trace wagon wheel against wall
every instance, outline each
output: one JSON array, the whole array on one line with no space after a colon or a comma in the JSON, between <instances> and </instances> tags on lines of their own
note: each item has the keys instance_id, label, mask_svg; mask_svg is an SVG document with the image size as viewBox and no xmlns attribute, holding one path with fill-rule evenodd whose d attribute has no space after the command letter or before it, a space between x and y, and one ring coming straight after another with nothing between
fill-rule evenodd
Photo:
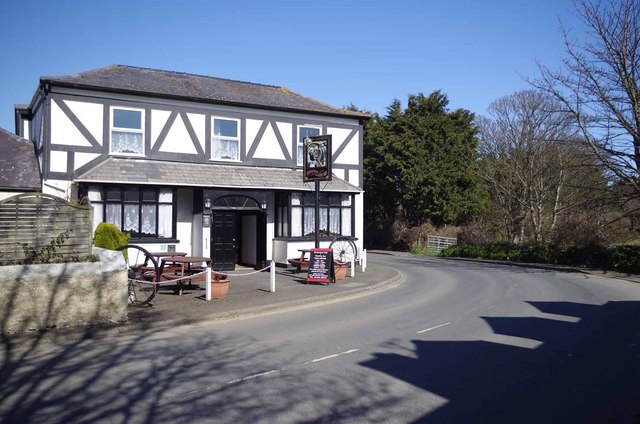
<instances>
[{"instance_id":1,"label":"wagon wheel against wall","mask_svg":"<svg viewBox=\"0 0 640 424\"><path fill-rule=\"evenodd\" d=\"M129 303L135 306L151 306L154 298L157 292L157 284L160 280L160 272L158 264L156 260L148 251L141 247L136 245L125 245L117 248L116 250L123 252L127 266L128 278Z\"/></svg>"},{"instance_id":2,"label":"wagon wheel against wall","mask_svg":"<svg viewBox=\"0 0 640 424\"><path fill-rule=\"evenodd\" d=\"M332 241L329 247L333 250L333 257L334 261L342 263L350 263L352 259L356 260L357 256L357 248L355 244L352 240L347 237L343 236L339 236Z\"/></svg>"}]
</instances>

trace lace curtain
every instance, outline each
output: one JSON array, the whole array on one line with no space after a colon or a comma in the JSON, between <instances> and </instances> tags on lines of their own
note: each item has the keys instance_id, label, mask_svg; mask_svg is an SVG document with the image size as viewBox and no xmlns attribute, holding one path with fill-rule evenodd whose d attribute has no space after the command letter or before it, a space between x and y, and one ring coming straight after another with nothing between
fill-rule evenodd
<instances>
[{"instance_id":1,"label":"lace curtain","mask_svg":"<svg viewBox=\"0 0 640 424\"><path fill-rule=\"evenodd\" d=\"M142 134L133 132L112 131L112 142L111 146L112 152L118 153L122 153L143 154L143 147Z\"/></svg>"},{"instance_id":2,"label":"lace curtain","mask_svg":"<svg viewBox=\"0 0 640 424\"><path fill-rule=\"evenodd\" d=\"M213 150L212 155L214 159L237 160L239 159L238 150L238 140L232 140L214 139L213 146Z\"/></svg>"}]
</instances>

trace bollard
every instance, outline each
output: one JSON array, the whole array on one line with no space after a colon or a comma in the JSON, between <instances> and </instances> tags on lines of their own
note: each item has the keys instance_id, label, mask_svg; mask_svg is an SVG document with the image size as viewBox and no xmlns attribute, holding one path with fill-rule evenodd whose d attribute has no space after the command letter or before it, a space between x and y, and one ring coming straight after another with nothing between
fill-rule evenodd
<instances>
[{"instance_id":1,"label":"bollard","mask_svg":"<svg viewBox=\"0 0 640 424\"><path fill-rule=\"evenodd\" d=\"M350 277L353 278L355 274L355 257L353 256L352 255L351 260Z\"/></svg>"},{"instance_id":2,"label":"bollard","mask_svg":"<svg viewBox=\"0 0 640 424\"><path fill-rule=\"evenodd\" d=\"M212 298L211 285L212 280L211 275L211 268L207 267L205 269L206 274L205 275L205 285L206 289L205 298L207 301L211 301Z\"/></svg>"},{"instance_id":3,"label":"bollard","mask_svg":"<svg viewBox=\"0 0 640 424\"><path fill-rule=\"evenodd\" d=\"M275 263L272 259L270 267L270 292L275 292Z\"/></svg>"},{"instance_id":4,"label":"bollard","mask_svg":"<svg viewBox=\"0 0 640 424\"><path fill-rule=\"evenodd\" d=\"M363 249L362 254L362 263L361 268L362 266L362 272L364 273L366 269L367 263L367 253L366 249Z\"/></svg>"}]
</instances>

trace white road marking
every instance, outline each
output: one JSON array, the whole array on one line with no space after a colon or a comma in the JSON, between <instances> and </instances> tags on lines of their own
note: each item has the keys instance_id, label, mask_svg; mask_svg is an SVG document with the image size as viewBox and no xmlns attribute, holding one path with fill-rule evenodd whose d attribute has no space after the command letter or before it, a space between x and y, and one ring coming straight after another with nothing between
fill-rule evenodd
<instances>
[{"instance_id":1,"label":"white road marking","mask_svg":"<svg viewBox=\"0 0 640 424\"><path fill-rule=\"evenodd\" d=\"M236 383L253 379L258 377L265 376L282 371L283 370L277 369L273 370L272 370L265 372L255 374L242 378L229 381L227 384L232 384Z\"/></svg>"},{"instance_id":2,"label":"white road marking","mask_svg":"<svg viewBox=\"0 0 640 424\"><path fill-rule=\"evenodd\" d=\"M276 369L247 376L242 378L232 380L227 382L226 384L233 384L269 375L280 372L284 371L288 368L284 368L280 369ZM352 353L359 351L359 349L352 349L347 351L315 359L302 363L302 365L305 365L322 361L328 359L334 358Z\"/></svg>"},{"instance_id":3,"label":"white road marking","mask_svg":"<svg viewBox=\"0 0 640 424\"><path fill-rule=\"evenodd\" d=\"M449 322L442 324L425 329L418 331L417 330L417 334L425 333L426 332L449 325L452 322Z\"/></svg>"},{"instance_id":4,"label":"white road marking","mask_svg":"<svg viewBox=\"0 0 640 424\"><path fill-rule=\"evenodd\" d=\"M314 359L310 361L303 363L304 365L312 363L314 363L334 358L341 356L359 351L359 349L352 349L347 351L331 355L326 356L321 358Z\"/></svg>"}]
</instances>

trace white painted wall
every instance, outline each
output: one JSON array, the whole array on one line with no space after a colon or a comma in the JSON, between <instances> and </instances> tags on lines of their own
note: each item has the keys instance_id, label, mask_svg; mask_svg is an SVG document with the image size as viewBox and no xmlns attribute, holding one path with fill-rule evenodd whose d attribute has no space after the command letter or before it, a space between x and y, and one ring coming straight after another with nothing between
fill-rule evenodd
<instances>
[{"instance_id":1,"label":"white painted wall","mask_svg":"<svg viewBox=\"0 0 640 424\"><path fill-rule=\"evenodd\" d=\"M272 242L275 236L275 193L269 193L267 199L267 212L266 235L266 260L272 260L273 256L273 246L274 246Z\"/></svg>"},{"instance_id":2,"label":"white painted wall","mask_svg":"<svg viewBox=\"0 0 640 424\"><path fill-rule=\"evenodd\" d=\"M49 179L43 181L43 185L42 190L43 193L58 197L68 201L71 199L71 195L73 194L77 196L77 190L73 190L71 186L71 182L64 180L57 180Z\"/></svg>"},{"instance_id":3,"label":"white painted wall","mask_svg":"<svg viewBox=\"0 0 640 424\"><path fill-rule=\"evenodd\" d=\"M245 147L246 145L245 156L253 145L254 141L263 122L262 120L250 119L245 119L245 128L246 140Z\"/></svg>"},{"instance_id":4,"label":"white painted wall","mask_svg":"<svg viewBox=\"0 0 640 424\"><path fill-rule=\"evenodd\" d=\"M362 252L363 247L364 225L363 221L364 213L363 206L364 193L360 193L362 194L355 195L355 202L354 206L355 210L355 224L354 222L355 230L355 237L358 239L355 241L358 251L358 252Z\"/></svg>"},{"instance_id":5,"label":"white painted wall","mask_svg":"<svg viewBox=\"0 0 640 424\"><path fill-rule=\"evenodd\" d=\"M278 142L275 132L271 124L269 123L266 128L264 133L253 156L255 158L283 160L285 159L285 155L283 151Z\"/></svg>"},{"instance_id":6,"label":"white painted wall","mask_svg":"<svg viewBox=\"0 0 640 424\"><path fill-rule=\"evenodd\" d=\"M93 153L89 153L75 152L74 155L74 162L73 166L74 170L76 170L83 166L92 160L101 155L99 154Z\"/></svg>"},{"instance_id":7,"label":"white painted wall","mask_svg":"<svg viewBox=\"0 0 640 424\"><path fill-rule=\"evenodd\" d=\"M171 114L171 111L161 110L151 110L151 147L153 148L157 140L167 121Z\"/></svg>"},{"instance_id":8,"label":"white painted wall","mask_svg":"<svg viewBox=\"0 0 640 424\"><path fill-rule=\"evenodd\" d=\"M30 139L30 121L29 121L25 119L22 120L23 130L23 138L31 140Z\"/></svg>"},{"instance_id":9,"label":"white painted wall","mask_svg":"<svg viewBox=\"0 0 640 424\"><path fill-rule=\"evenodd\" d=\"M49 159L49 172L57 172L66 173L67 171L68 152L60 151L50 151Z\"/></svg>"},{"instance_id":10,"label":"white painted wall","mask_svg":"<svg viewBox=\"0 0 640 424\"><path fill-rule=\"evenodd\" d=\"M99 144L103 145L103 110L104 106L101 104L77 101L65 100L63 101L70 109L73 113L82 123Z\"/></svg>"},{"instance_id":11,"label":"white painted wall","mask_svg":"<svg viewBox=\"0 0 640 424\"><path fill-rule=\"evenodd\" d=\"M193 189L178 189L177 194L177 215L176 238L180 240L180 243L176 246L180 251L187 252L190 256L192 253L192 237L193 215Z\"/></svg>"},{"instance_id":12,"label":"white painted wall","mask_svg":"<svg viewBox=\"0 0 640 424\"><path fill-rule=\"evenodd\" d=\"M205 128L206 128L205 123L206 116L201 114L188 113L187 116L191 124L200 145L203 151L205 151L205 143L209 138L206 133Z\"/></svg>"},{"instance_id":13,"label":"white painted wall","mask_svg":"<svg viewBox=\"0 0 640 424\"><path fill-rule=\"evenodd\" d=\"M334 164L340 164L359 165L359 130L355 134L345 146L341 153L337 158L334 155ZM351 129L335 128L328 127L327 132L332 135L332 151L335 153L344 143L352 131Z\"/></svg>"},{"instance_id":14,"label":"white painted wall","mask_svg":"<svg viewBox=\"0 0 640 424\"><path fill-rule=\"evenodd\" d=\"M89 141L85 138L79 130L61 109L57 102L62 100L55 100L51 102L51 121L50 125L51 131L51 144L63 145L80 146L90 147L91 145ZM100 111L100 119L102 119L102 115ZM86 107L90 107L89 102Z\"/></svg>"},{"instance_id":15,"label":"white painted wall","mask_svg":"<svg viewBox=\"0 0 640 424\"><path fill-rule=\"evenodd\" d=\"M160 149L163 152L168 152L190 154L197 154L196 148L194 145L181 115L178 115L172 125Z\"/></svg>"}]
</instances>

